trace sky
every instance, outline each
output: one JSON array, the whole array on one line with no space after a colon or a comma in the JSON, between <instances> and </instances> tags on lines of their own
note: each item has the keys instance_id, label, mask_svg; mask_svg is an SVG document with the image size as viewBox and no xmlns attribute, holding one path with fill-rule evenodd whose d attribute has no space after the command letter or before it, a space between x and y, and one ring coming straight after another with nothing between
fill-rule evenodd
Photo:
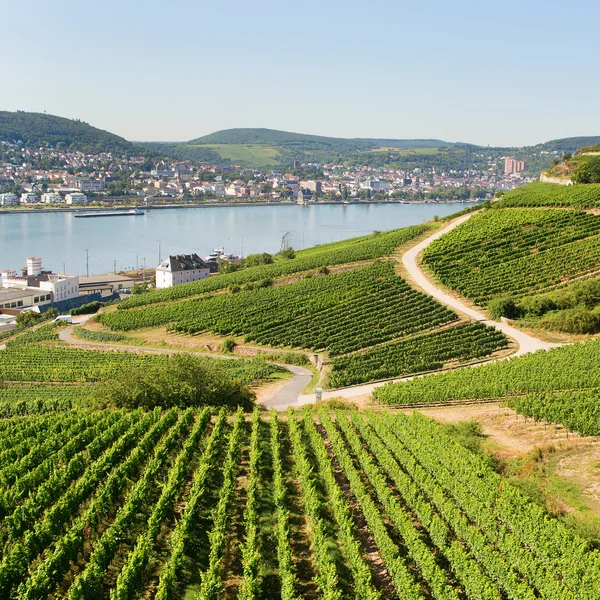
<instances>
[{"instance_id":1,"label":"sky","mask_svg":"<svg viewBox=\"0 0 600 600\"><path fill-rule=\"evenodd\" d=\"M598 69L600 4L595 0L525 0L506 2L459 0L282 1L130 0L0 0L2 42L0 110L36 111L77 118L131 140L182 141L231 127L260 127L339 137L432 138L496 146L522 146L575 135L600 135L600 80Z\"/></svg>"}]
</instances>

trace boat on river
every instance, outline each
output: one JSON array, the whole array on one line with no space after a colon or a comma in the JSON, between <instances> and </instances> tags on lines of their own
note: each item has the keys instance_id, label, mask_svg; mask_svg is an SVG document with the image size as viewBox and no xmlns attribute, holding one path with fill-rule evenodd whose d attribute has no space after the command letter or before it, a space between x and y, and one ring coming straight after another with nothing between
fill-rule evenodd
<instances>
[{"instance_id":1,"label":"boat on river","mask_svg":"<svg viewBox=\"0 0 600 600\"><path fill-rule=\"evenodd\" d=\"M86 218L105 217L128 216L134 216L143 215L146 213L140 209L131 209L127 211L100 211L88 213L78 214L73 215L76 218Z\"/></svg>"}]
</instances>

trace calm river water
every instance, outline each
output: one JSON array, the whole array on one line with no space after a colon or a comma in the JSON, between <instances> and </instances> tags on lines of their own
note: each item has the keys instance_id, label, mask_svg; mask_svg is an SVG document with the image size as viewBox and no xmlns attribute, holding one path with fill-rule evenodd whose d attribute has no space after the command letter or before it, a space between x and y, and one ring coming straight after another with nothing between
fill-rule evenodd
<instances>
[{"instance_id":1,"label":"calm river water","mask_svg":"<svg viewBox=\"0 0 600 600\"><path fill-rule=\"evenodd\" d=\"M172 254L197 252L201 257L210 254L213 248L224 247L227 252L245 255L263 251L274 253L280 249L283 235L295 249L371 233L375 230L388 230L421 223L437 215L441 217L463 209L465 204L404 204L229 206L169 209L146 209L145 215L87 219L75 218L73 213L0 214L0 269L21 269L27 256L42 256L44 269L86 275L86 248L89 252L89 274L112 272L116 261L117 270L142 267L145 259L147 267L156 266L159 256L159 242L162 257Z\"/></svg>"}]
</instances>

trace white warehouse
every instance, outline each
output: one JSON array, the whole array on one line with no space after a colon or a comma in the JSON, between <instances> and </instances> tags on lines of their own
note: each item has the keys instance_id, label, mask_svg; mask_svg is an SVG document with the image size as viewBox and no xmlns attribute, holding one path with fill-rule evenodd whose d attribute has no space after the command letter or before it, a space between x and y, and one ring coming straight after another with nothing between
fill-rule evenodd
<instances>
[{"instance_id":1,"label":"white warehouse","mask_svg":"<svg viewBox=\"0 0 600 600\"><path fill-rule=\"evenodd\" d=\"M182 255L170 256L161 262L156 269L156 289L167 288L184 283L195 281L209 277L210 273L210 268L196 253L189 255Z\"/></svg>"}]
</instances>

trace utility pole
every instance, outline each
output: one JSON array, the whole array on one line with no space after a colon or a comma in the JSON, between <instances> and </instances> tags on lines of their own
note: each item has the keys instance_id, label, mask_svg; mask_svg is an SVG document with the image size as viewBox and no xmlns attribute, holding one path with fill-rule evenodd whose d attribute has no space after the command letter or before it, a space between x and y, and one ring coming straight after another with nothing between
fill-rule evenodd
<instances>
[{"instance_id":1,"label":"utility pole","mask_svg":"<svg viewBox=\"0 0 600 600\"><path fill-rule=\"evenodd\" d=\"M160 265L161 259L161 243L159 240L158 245L158 262Z\"/></svg>"},{"instance_id":2,"label":"utility pole","mask_svg":"<svg viewBox=\"0 0 600 600\"><path fill-rule=\"evenodd\" d=\"M146 259L147 258L143 257L143 279L144 285L146 282Z\"/></svg>"},{"instance_id":3,"label":"utility pole","mask_svg":"<svg viewBox=\"0 0 600 600\"><path fill-rule=\"evenodd\" d=\"M116 275L116 261L117 263L116 259L113 261L114 265L113 274Z\"/></svg>"},{"instance_id":4,"label":"utility pole","mask_svg":"<svg viewBox=\"0 0 600 600\"><path fill-rule=\"evenodd\" d=\"M89 277L89 249L86 249L86 276Z\"/></svg>"},{"instance_id":5,"label":"utility pole","mask_svg":"<svg viewBox=\"0 0 600 600\"><path fill-rule=\"evenodd\" d=\"M242 235L241 240L241 254L240 258L243 258L244 248L244 239Z\"/></svg>"},{"instance_id":6,"label":"utility pole","mask_svg":"<svg viewBox=\"0 0 600 600\"><path fill-rule=\"evenodd\" d=\"M63 261L63 274L66 274L66 268L65 264L66 265L65 261Z\"/></svg>"},{"instance_id":7,"label":"utility pole","mask_svg":"<svg viewBox=\"0 0 600 600\"><path fill-rule=\"evenodd\" d=\"M136 274L139 274L139 266L138 253L136 253Z\"/></svg>"}]
</instances>

